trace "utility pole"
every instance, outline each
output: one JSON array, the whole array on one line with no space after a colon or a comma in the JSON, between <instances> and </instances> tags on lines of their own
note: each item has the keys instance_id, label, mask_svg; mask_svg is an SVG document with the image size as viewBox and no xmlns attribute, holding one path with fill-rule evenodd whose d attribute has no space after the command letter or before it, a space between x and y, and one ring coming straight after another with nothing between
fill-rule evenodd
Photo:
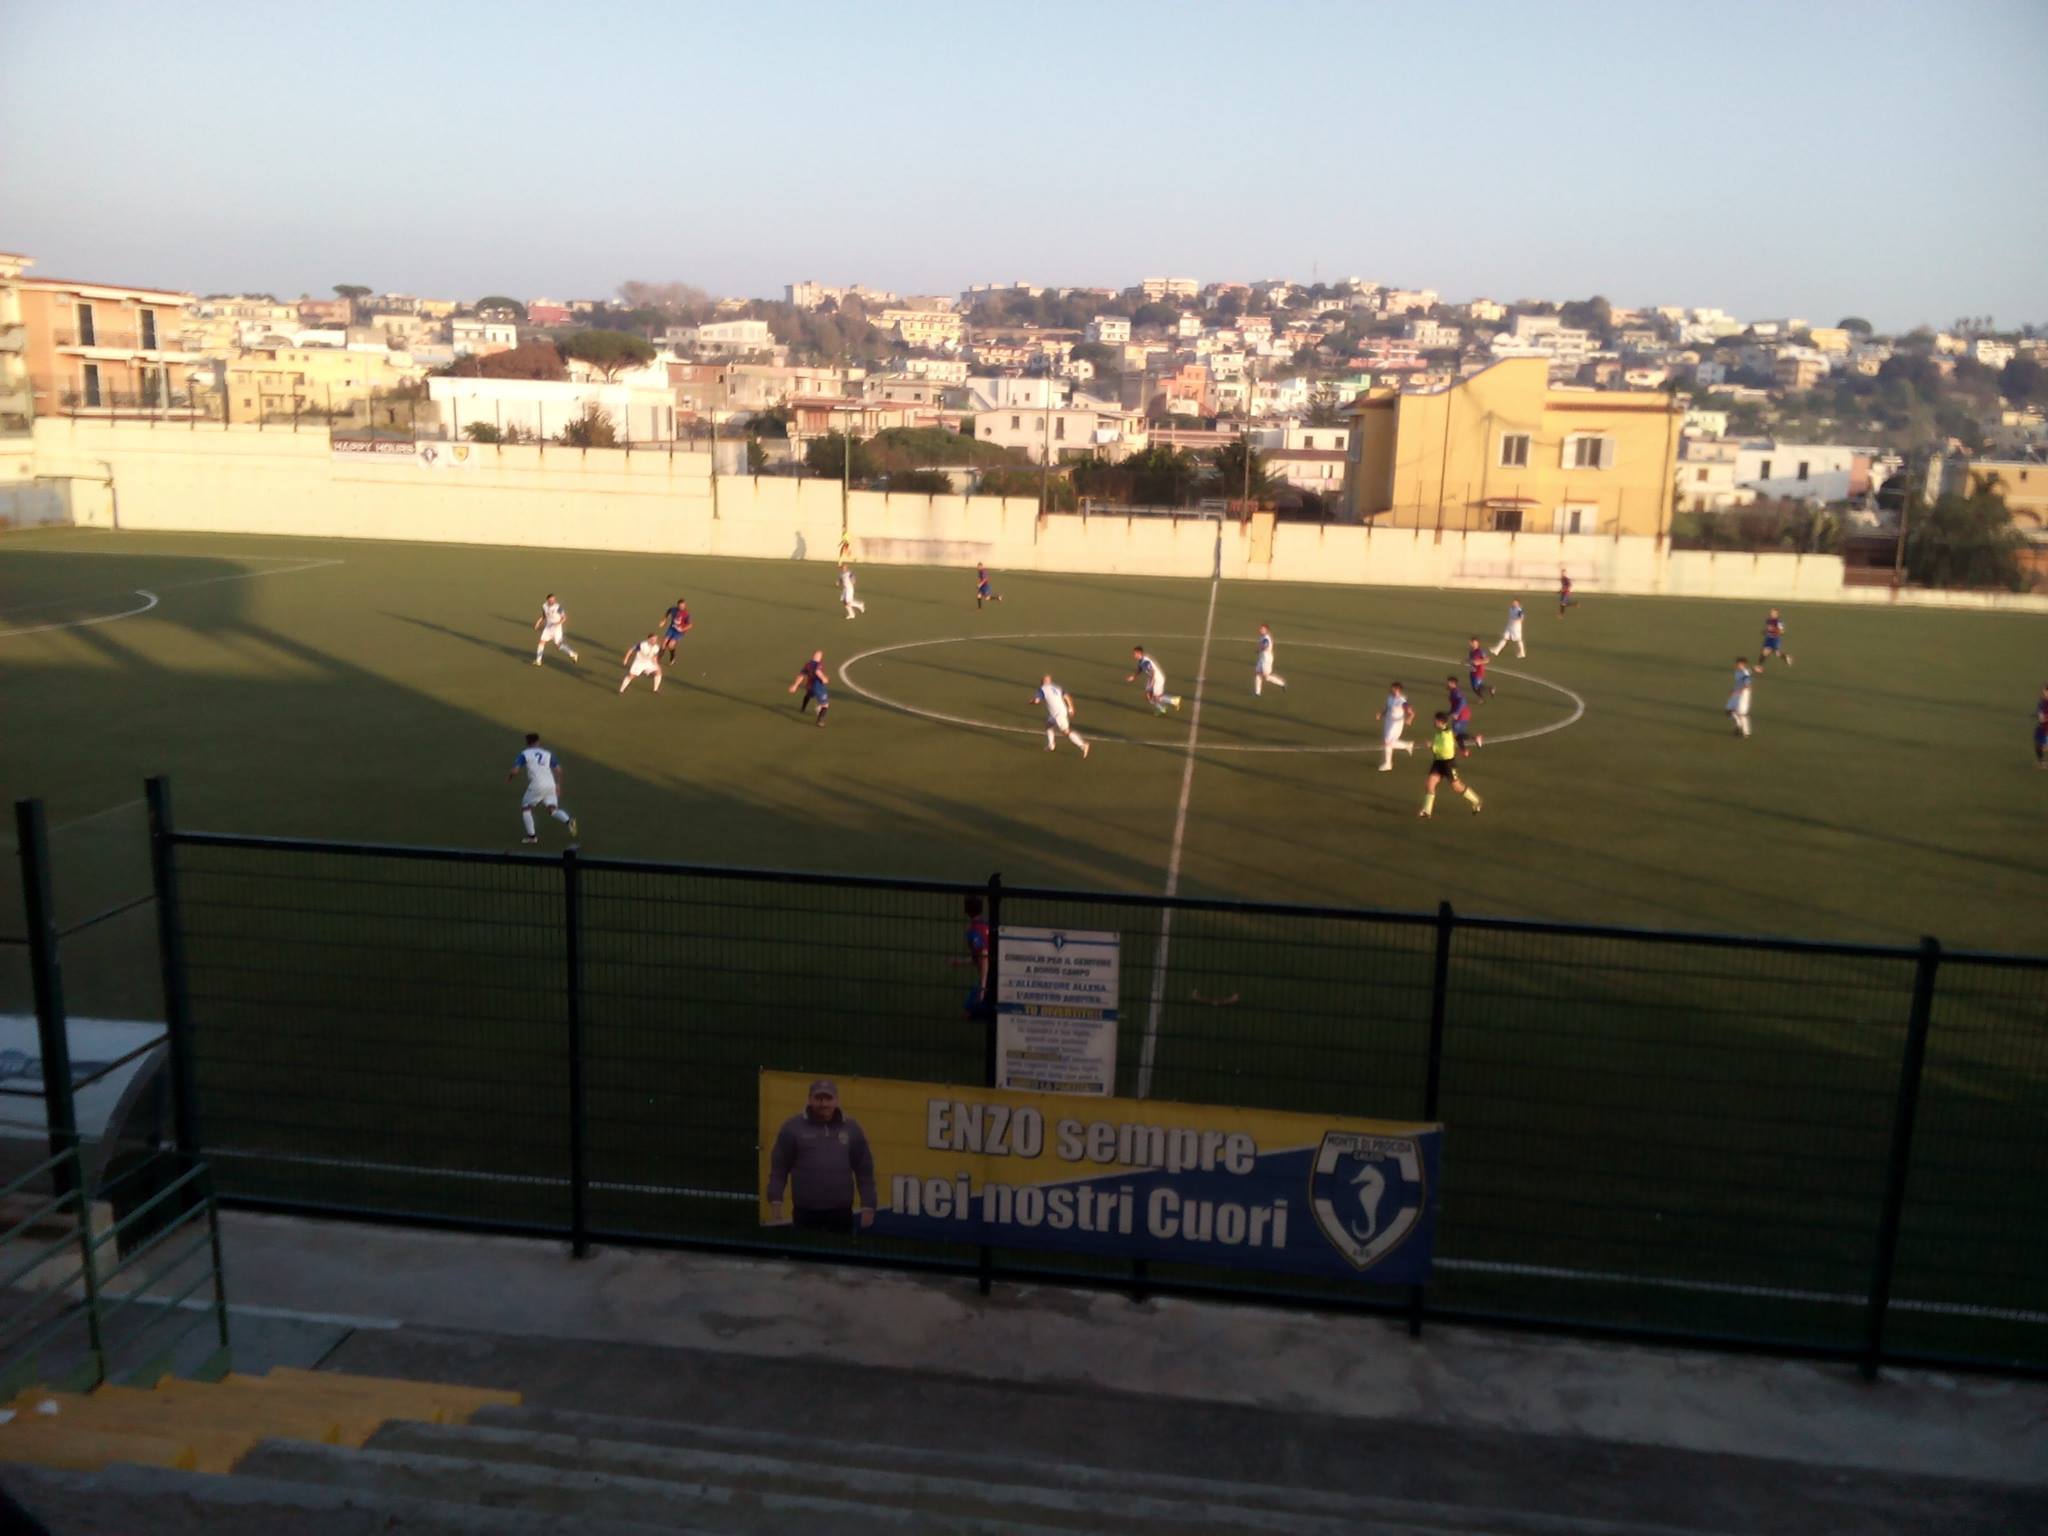
<instances>
[{"instance_id":1,"label":"utility pole","mask_svg":"<svg viewBox=\"0 0 2048 1536\"><path fill-rule=\"evenodd\" d=\"M1244 452L1244 488L1242 502L1242 518L1248 521L1251 511L1252 463L1252 439L1251 435L1254 397L1255 393L1255 370L1247 357L1245 374L1246 384Z\"/></svg>"},{"instance_id":2,"label":"utility pole","mask_svg":"<svg viewBox=\"0 0 2048 1536\"><path fill-rule=\"evenodd\" d=\"M1046 516L1049 506L1049 480L1052 433L1051 421L1053 390L1053 377L1051 360L1049 354L1046 361L1046 384L1041 467L1041 485L1039 515L1042 520Z\"/></svg>"}]
</instances>

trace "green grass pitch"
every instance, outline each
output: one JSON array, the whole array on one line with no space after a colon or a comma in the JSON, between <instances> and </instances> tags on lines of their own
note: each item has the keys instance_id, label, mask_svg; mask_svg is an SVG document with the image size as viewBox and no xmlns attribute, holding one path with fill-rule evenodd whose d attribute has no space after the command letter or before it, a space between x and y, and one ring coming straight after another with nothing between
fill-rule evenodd
<instances>
[{"instance_id":1,"label":"green grass pitch","mask_svg":"<svg viewBox=\"0 0 2048 1536\"><path fill-rule=\"evenodd\" d=\"M830 567L580 552L49 531L0 540L0 788L47 801L62 911L70 921L147 890L140 780L168 772L186 828L513 849L519 790L504 780L526 729L557 749L587 854L1158 894L1175 864L1183 895L1595 923L2023 951L2048 949L2039 846L2048 789L2028 746L2032 703L2048 670L2039 616L1828 607L1786 609L1794 667L1761 676L1748 741L1721 714L1735 655L1755 655L1765 605L1605 597L1592 591L1562 620L1548 590L1527 593L1529 658L1501 657L1478 725L1493 741L1464 765L1486 812L1447 796L1420 822L1421 762L1378 773L1372 714L1396 677L1426 718L1472 637L1498 638L1508 595L993 573L1004 603L977 612L970 570L862 567L863 617L843 618ZM1451 1149L1449 1293L1475 1305L1851 1340L1857 1317L1833 1301L1864 1275L1912 967L1477 933L1459 935L1443 1095ZM335 1183L338 1198L420 1200L410 1167L559 1172L559 1066L545 1018L521 1021L559 969L551 938L518 928L519 880L495 875L455 893L411 889L418 867L298 882L218 860L218 880L193 880L200 1015L241 1053L213 1066L230 1132L309 1155L357 1159L371 1136L401 1171ZM752 1071L761 1065L973 1080L981 1049L961 1023L951 906L909 897L817 907L694 886L691 907L650 876L590 876L599 1215L647 1231L678 1219L662 1189L744 1190L752 1173ZM1016 904L1009 920L1124 928L1127 1086L1155 997L1159 1096L1412 1115L1430 992L1427 931L1186 914L1163 957L1154 913L1072 901ZM1908 1345L2039 1359L2038 1290L2048 1246L2018 1219L2048 1176L2048 998L2042 972L1945 972L1921 1124L1944 1150L1912 1189L1900 1294L1964 1309L1904 1314ZM146 911L81 935L64 956L74 1012L148 1013L158 1006ZM697 621L658 697L643 679L619 696L620 656L682 594ZM1094 755L1046 750L1032 691L1048 671L1076 697ZM834 675L830 726L815 729L784 690L814 648ZM531 665L540 597L559 594L580 661ZM1123 679L1142 640L1187 702L1159 718ZM432 1199L514 1219L555 1197L465 1184ZM1584 1288L1533 1270L1689 1276L1709 1289ZM1271 624L1288 690L1251 694L1254 631ZM752 1210L727 1198L683 1222L745 1236ZM17 950L0 952L0 1004L27 1006ZM468 946L461 964L427 977L420 938ZM344 961L303 941L325 919L351 941ZM314 1178L266 1171L274 1194ZM464 1085L482 1050L498 1072ZM11 882L0 929L19 931Z\"/></svg>"}]
</instances>

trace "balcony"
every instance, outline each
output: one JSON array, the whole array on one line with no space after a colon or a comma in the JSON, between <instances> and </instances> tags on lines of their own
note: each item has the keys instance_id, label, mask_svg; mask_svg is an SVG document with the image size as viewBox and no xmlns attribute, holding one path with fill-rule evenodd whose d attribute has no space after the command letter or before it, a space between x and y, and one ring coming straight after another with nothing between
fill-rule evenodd
<instances>
[{"instance_id":1,"label":"balcony","mask_svg":"<svg viewBox=\"0 0 2048 1536\"><path fill-rule=\"evenodd\" d=\"M95 327L92 331L60 330L53 333L53 344L59 349L93 348L127 352L160 352L174 349L166 346L162 330L145 339L143 333L133 330L116 330L105 327Z\"/></svg>"},{"instance_id":2,"label":"balcony","mask_svg":"<svg viewBox=\"0 0 2048 1536\"><path fill-rule=\"evenodd\" d=\"M26 325L19 323L0 324L0 354L17 354L26 350Z\"/></svg>"}]
</instances>

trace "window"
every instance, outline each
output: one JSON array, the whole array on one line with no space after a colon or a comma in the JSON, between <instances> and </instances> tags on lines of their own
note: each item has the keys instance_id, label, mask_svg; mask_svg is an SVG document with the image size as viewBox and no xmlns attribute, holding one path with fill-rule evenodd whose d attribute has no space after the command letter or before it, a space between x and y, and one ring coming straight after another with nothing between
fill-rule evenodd
<instances>
[{"instance_id":1,"label":"window","mask_svg":"<svg viewBox=\"0 0 2048 1536\"><path fill-rule=\"evenodd\" d=\"M1567 504L1560 506L1556 526L1558 532L1565 535L1593 534L1599 530L1599 508L1597 504Z\"/></svg>"},{"instance_id":2,"label":"window","mask_svg":"<svg viewBox=\"0 0 2048 1536\"><path fill-rule=\"evenodd\" d=\"M1013 414L1011 418L1011 426L1012 430L1021 430L1021 416Z\"/></svg>"},{"instance_id":3,"label":"window","mask_svg":"<svg viewBox=\"0 0 2048 1536\"><path fill-rule=\"evenodd\" d=\"M1809 461L1800 461L1797 470L1797 479L1803 482L1809 479Z\"/></svg>"},{"instance_id":4,"label":"window","mask_svg":"<svg viewBox=\"0 0 2048 1536\"><path fill-rule=\"evenodd\" d=\"M1495 509L1493 516L1494 531L1517 532L1521 531L1523 513L1520 508Z\"/></svg>"},{"instance_id":5,"label":"window","mask_svg":"<svg viewBox=\"0 0 2048 1536\"><path fill-rule=\"evenodd\" d=\"M1315 446L1315 441L1313 435L1305 436L1303 445L1305 450L1314 450Z\"/></svg>"},{"instance_id":6,"label":"window","mask_svg":"<svg viewBox=\"0 0 2048 1536\"><path fill-rule=\"evenodd\" d=\"M82 385L83 403L90 407L96 407L102 404L102 399L99 367L95 364L85 364L82 371ZM86 310L87 306L81 306L81 310Z\"/></svg>"},{"instance_id":7,"label":"window","mask_svg":"<svg viewBox=\"0 0 2048 1536\"><path fill-rule=\"evenodd\" d=\"M1066 420L1063 418L1056 419L1054 435L1056 439L1064 439L1066 436Z\"/></svg>"},{"instance_id":8,"label":"window","mask_svg":"<svg viewBox=\"0 0 2048 1536\"><path fill-rule=\"evenodd\" d=\"M1598 436L1576 436L1568 440L1566 468L1598 469L1609 467L1612 458L1609 439Z\"/></svg>"},{"instance_id":9,"label":"window","mask_svg":"<svg viewBox=\"0 0 2048 1536\"><path fill-rule=\"evenodd\" d=\"M1706 482L1709 478L1709 471L1705 468L1701 468L1696 471L1696 480L1701 483Z\"/></svg>"},{"instance_id":10,"label":"window","mask_svg":"<svg viewBox=\"0 0 2048 1536\"><path fill-rule=\"evenodd\" d=\"M93 306L88 303L78 303L76 309L78 343L82 345L96 345L96 333ZM95 376L97 370L91 370Z\"/></svg>"},{"instance_id":11,"label":"window","mask_svg":"<svg viewBox=\"0 0 2048 1536\"><path fill-rule=\"evenodd\" d=\"M1772 463L1771 459L1764 459L1760 461L1758 479L1767 480L1771 479Z\"/></svg>"},{"instance_id":12,"label":"window","mask_svg":"<svg viewBox=\"0 0 2048 1536\"><path fill-rule=\"evenodd\" d=\"M1531 439L1528 434L1508 434L1501 437L1499 462L1502 467L1527 467Z\"/></svg>"},{"instance_id":13,"label":"window","mask_svg":"<svg viewBox=\"0 0 2048 1536\"><path fill-rule=\"evenodd\" d=\"M143 309L138 312L140 327L140 347L145 350L156 350L158 346L156 315L152 309Z\"/></svg>"}]
</instances>

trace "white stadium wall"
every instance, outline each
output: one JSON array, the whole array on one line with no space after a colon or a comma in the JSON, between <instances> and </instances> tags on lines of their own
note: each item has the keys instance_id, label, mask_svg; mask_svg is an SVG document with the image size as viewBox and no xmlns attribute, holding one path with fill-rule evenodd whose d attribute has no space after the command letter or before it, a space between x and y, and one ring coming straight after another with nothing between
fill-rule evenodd
<instances>
[{"instance_id":1,"label":"white stadium wall","mask_svg":"<svg viewBox=\"0 0 2048 1536\"><path fill-rule=\"evenodd\" d=\"M402 540L819 561L837 559L843 523L858 563L970 566L980 560L999 570L1206 578L1219 569L1217 524L1206 518L1061 514L1039 519L1035 499L855 492L844 498L837 480L719 476L714 497L709 454L426 443L388 456L334 450L323 431L195 428L63 418L35 423L32 475L43 486L66 485L75 522L140 530ZM1227 579L1549 592L1563 564L1581 592L1797 601L1888 601L1887 589L1845 588L1839 557L1665 550L1647 538L1449 532L1281 522L1262 551L1250 527L1231 520L1221 527L1220 573ZM2048 609L2048 598L1907 592L1901 603Z\"/></svg>"}]
</instances>

